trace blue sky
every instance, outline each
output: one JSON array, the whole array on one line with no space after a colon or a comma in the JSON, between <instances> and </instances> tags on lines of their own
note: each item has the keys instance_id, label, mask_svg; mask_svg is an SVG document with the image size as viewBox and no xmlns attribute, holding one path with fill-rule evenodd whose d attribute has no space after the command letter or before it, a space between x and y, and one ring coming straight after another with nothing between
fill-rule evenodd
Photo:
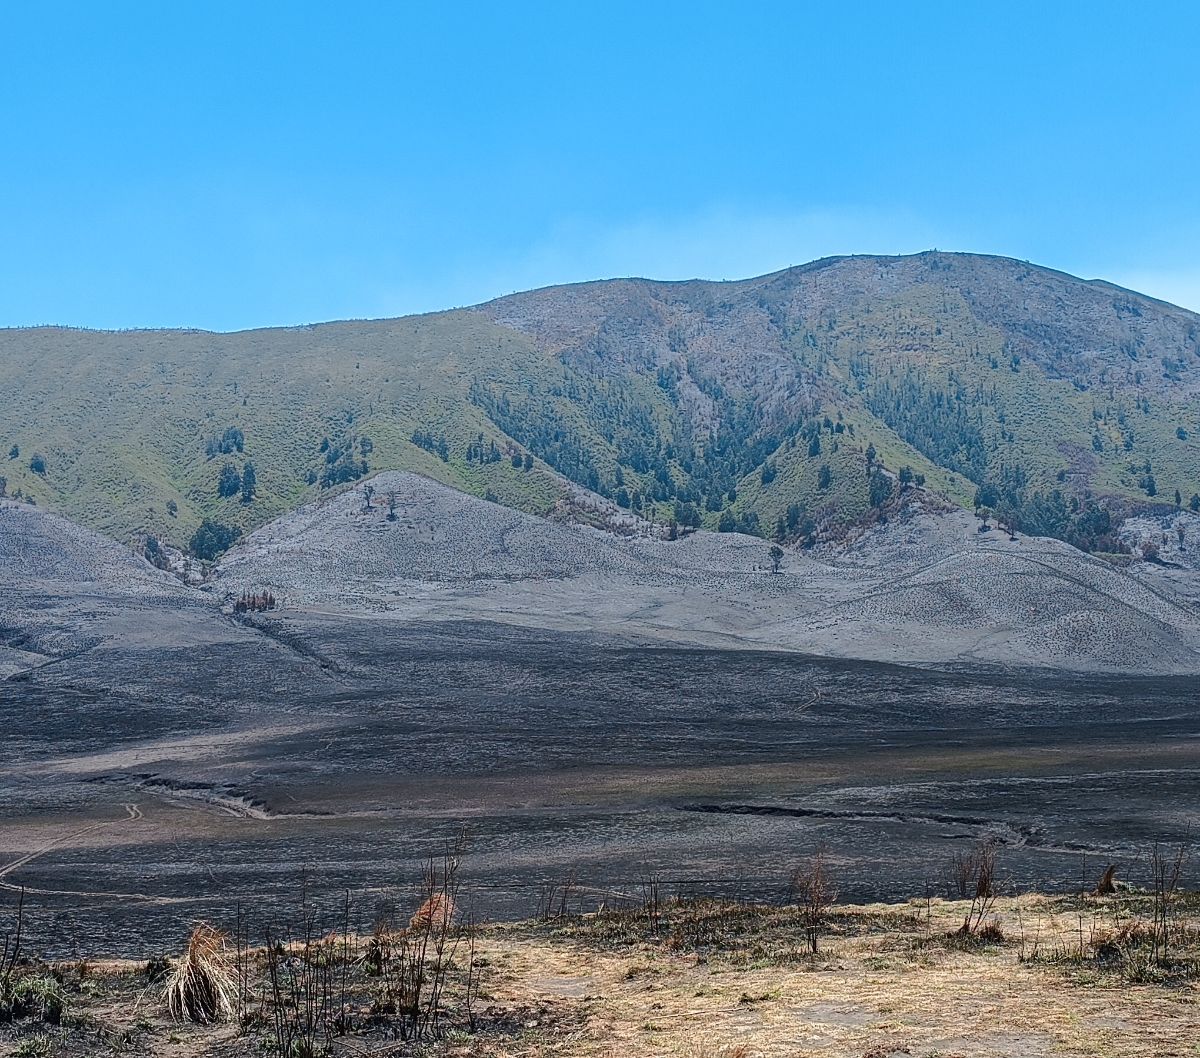
<instances>
[{"instance_id":1,"label":"blue sky","mask_svg":"<svg viewBox=\"0 0 1200 1058\"><path fill-rule=\"evenodd\" d=\"M1200 5L1180 3L703 3L391 4L45 3L0 10L0 325L197 326L218 329L390 315L468 304L529 286L617 275L741 278L830 254L912 252L931 247L1005 254L1119 282L1200 310L1200 78L1195 74Z\"/></svg>"}]
</instances>

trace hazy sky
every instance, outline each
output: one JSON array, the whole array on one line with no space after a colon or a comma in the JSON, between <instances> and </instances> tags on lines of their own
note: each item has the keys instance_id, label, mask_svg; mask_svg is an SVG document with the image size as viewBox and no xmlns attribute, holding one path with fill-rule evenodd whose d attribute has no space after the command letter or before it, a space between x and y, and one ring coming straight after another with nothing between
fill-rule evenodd
<instances>
[{"instance_id":1,"label":"hazy sky","mask_svg":"<svg viewBox=\"0 0 1200 1058\"><path fill-rule=\"evenodd\" d=\"M0 16L0 325L197 326L219 329L405 313L466 304L535 285L611 276L743 278L830 254L911 252L932 247L1005 254L1125 284L1200 311L1200 4L1094 2L685 3L625 2L487 3L52 3L4 4Z\"/></svg>"}]
</instances>

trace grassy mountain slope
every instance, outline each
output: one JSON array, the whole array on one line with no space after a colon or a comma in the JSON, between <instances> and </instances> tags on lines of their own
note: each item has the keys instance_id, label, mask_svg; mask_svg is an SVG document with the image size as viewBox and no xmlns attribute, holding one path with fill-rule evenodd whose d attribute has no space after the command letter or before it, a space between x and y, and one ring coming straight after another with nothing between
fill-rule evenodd
<instances>
[{"instance_id":1,"label":"grassy mountain slope","mask_svg":"<svg viewBox=\"0 0 1200 1058\"><path fill-rule=\"evenodd\" d=\"M1112 286L1001 258L930 253L906 258L833 258L754 280L728 284L627 281L549 289L505 298L480 308L493 319L522 331L556 354L590 420L630 421L606 399L611 380L656 375L677 413L664 463L698 462L701 472L688 474L706 496L736 488L741 506L772 522L788 488L799 489L813 513L829 506L821 489L812 489L813 466L792 467L800 459L830 465L839 515L862 513L867 477L829 457L874 447L881 462L892 472L906 463L935 490L964 503L982 482L997 495L989 501L1035 529L1071 537L1072 503L1093 493L1131 503L1173 501L1176 488L1186 503L1200 482L1200 401L1200 316ZM754 471L775 458L766 451L776 445L790 471L754 489ZM516 417L498 421L539 450L538 425ZM615 437L623 463L644 439Z\"/></svg>"},{"instance_id":2,"label":"grassy mountain slope","mask_svg":"<svg viewBox=\"0 0 1200 1058\"><path fill-rule=\"evenodd\" d=\"M148 531L183 544L204 516L245 530L365 470L406 469L541 514L563 494L563 476L653 515L772 533L781 518L789 538L837 530L889 502L901 466L951 501L968 504L982 483L991 502L1030 529L1102 547L1105 530L1085 502L1090 495L1129 505L1188 500L1200 487L1200 316L1137 294L1003 258L931 253L901 258L836 258L739 283L608 281L517 294L473 309L410 318L221 334L191 331L95 332L48 328L0 331L0 471L9 487L119 538ZM254 497L217 495L223 467L240 476L248 460L257 471Z\"/></svg>"},{"instance_id":3,"label":"grassy mountain slope","mask_svg":"<svg viewBox=\"0 0 1200 1058\"><path fill-rule=\"evenodd\" d=\"M205 515L245 529L293 507L322 486L306 480L327 470L332 451L345 450L355 469L406 468L481 495L490 488L503 502L536 512L551 508L562 484L542 467L517 472L507 458L482 465L464 460L466 445L482 431L487 442L509 443L466 399L471 379L481 370L515 361L532 374L549 368L548 358L520 336L466 312L400 320L223 334L190 331L100 332L48 329L0 331L0 383L7 398L0 406L0 474L7 476L10 495L19 490L119 538L147 530L184 543ZM220 468L231 465L240 475L247 460L254 463L257 489L252 502L217 495ZM448 461L412 442L417 430L447 439ZM232 427L242 431L241 447L209 454L210 442ZM34 473L28 465L36 452L45 458L45 474ZM6 459L10 444L18 445L20 456Z\"/></svg>"}]
</instances>

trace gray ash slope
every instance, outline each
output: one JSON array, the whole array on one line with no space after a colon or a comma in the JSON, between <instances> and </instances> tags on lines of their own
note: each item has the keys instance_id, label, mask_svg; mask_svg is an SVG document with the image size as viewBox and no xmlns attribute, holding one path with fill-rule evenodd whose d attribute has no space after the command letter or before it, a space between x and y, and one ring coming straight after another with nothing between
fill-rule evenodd
<instances>
[{"instance_id":1,"label":"gray ash slope","mask_svg":"<svg viewBox=\"0 0 1200 1058\"><path fill-rule=\"evenodd\" d=\"M110 540L53 515L22 504L0 501L0 596L4 604L0 614L0 673L7 675L81 653L105 639L105 628L123 613L148 612L188 605L190 593L173 577L159 571Z\"/></svg>"},{"instance_id":2,"label":"gray ash slope","mask_svg":"<svg viewBox=\"0 0 1200 1058\"><path fill-rule=\"evenodd\" d=\"M0 675L26 677L154 693L156 674L166 662L195 677L187 693L213 701L228 693L231 680L266 689L311 668L329 680L322 658L288 644L288 619L314 613L414 622L489 621L544 629L614 635L682 645L775 649L912 664L971 663L1139 673L1200 672L1199 577L1187 565L1138 562L1125 571L1057 541L977 532L975 520L962 512L919 511L874 528L848 546L815 554L787 552L781 576L771 574L767 542L738 534L697 533L675 542L540 519L464 494L414 474L391 472L373 478L377 499L368 511L358 489L310 504L261 528L227 554L204 592L188 588L106 538L22 504L0 503ZM283 611L243 625L220 611L233 595L265 588L279 596ZM1169 534L1168 558L1189 558L1191 536ZM391 492L397 497L394 522L379 498ZM218 682L204 676L215 667L224 673ZM1150 532L1140 521L1129 532Z\"/></svg>"},{"instance_id":3,"label":"gray ash slope","mask_svg":"<svg viewBox=\"0 0 1200 1058\"><path fill-rule=\"evenodd\" d=\"M270 588L289 609L373 614L400 620L496 620L545 628L627 634L683 643L774 648L913 664L962 662L1109 671L1178 673L1200 671L1200 625L1195 605L1178 586L1143 575L1140 562L1129 572L1054 540L978 532L975 519L963 512L912 511L863 535L852 546L815 555L788 552L779 576L770 573L767 542L743 535L698 533L676 542L641 537L620 538L586 527L550 523L457 492L416 475L395 472L375 478L377 494L396 494L396 519L390 522L382 503L365 510L358 490L307 506L249 535L219 565L214 588L227 596Z\"/></svg>"},{"instance_id":4,"label":"gray ash slope","mask_svg":"<svg viewBox=\"0 0 1200 1058\"><path fill-rule=\"evenodd\" d=\"M876 635L916 641L928 634L979 636L975 647L964 650L961 659L1005 659L1066 668L1098 667L1131 672L1195 670L1200 611L1180 588L1195 584L1191 576L1174 585L1163 582L1146 562L1124 570L1053 539L1023 537L1013 542L1000 530L978 533L975 520L961 513L937 518L920 518L906 526L889 525L866 534L839 563L885 575L880 587L831 610L827 619L874 629Z\"/></svg>"},{"instance_id":5,"label":"gray ash slope","mask_svg":"<svg viewBox=\"0 0 1200 1058\"><path fill-rule=\"evenodd\" d=\"M268 693L282 673L312 664L292 657L267 637L229 621L211 595L188 587L108 538L28 505L0 501L0 680L49 687L68 687L129 700L136 698L160 699L169 690L176 699L222 706L239 698L238 687Z\"/></svg>"},{"instance_id":6,"label":"gray ash slope","mask_svg":"<svg viewBox=\"0 0 1200 1058\"><path fill-rule=\"evenodd\" d=\"M546 520L473 497L413 473L388 472L371 479L376 492L370 509L365 506L363 493L356 489L309 504L262 527L232 549L218 565L218 585L243 584L248 591L258 582L292 592L298 600L326 600L355 595L357 589L384 595L394 582L462 583L563 578L588 574L673 577L710 567L749 570L766 560L766 544L756 539L700 533L679 541L621 537L589 526ZM395 520L388 519L387 494L395 494Z\"/></svg>"}]
</instances>

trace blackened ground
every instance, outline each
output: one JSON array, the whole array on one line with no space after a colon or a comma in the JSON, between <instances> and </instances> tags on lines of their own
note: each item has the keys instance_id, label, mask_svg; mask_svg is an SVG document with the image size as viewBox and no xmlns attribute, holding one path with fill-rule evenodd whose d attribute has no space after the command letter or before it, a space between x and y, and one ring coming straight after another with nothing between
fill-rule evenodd
<instances>
[{"instance_id":1,"label":"blackened ground","mask_svg":"<svg viewBox=\"0 0 1200 1058\"><path fill-rule=\"evenodd\" d=\"M25 886L30 945L59 951L139 956L176 947L188 923L202 916L231 926L240 903L253 929L290 920L304 895L334 910L349 892L356 923L413 906L423 863L465 829L464 898L483 917L533 915L548 886L575 879L574 905L637 899L651 875L671 891L784 897L792 867L820 847L827 850L845 900L948 893L950 857L983 839L997 840L1006 885L1068 889L1116 862L1119 876L1138 883L1152 840L1179 841L1200 816L1200 711L1191 679L1086 677L976 668L934 671L772 652L675 648L601 636L552 633L484 623L439 624L293 614L187 644L158 634L152 648L108 645L0 685L0 875L10 907Z\"/></svg>"}]
</instances>

